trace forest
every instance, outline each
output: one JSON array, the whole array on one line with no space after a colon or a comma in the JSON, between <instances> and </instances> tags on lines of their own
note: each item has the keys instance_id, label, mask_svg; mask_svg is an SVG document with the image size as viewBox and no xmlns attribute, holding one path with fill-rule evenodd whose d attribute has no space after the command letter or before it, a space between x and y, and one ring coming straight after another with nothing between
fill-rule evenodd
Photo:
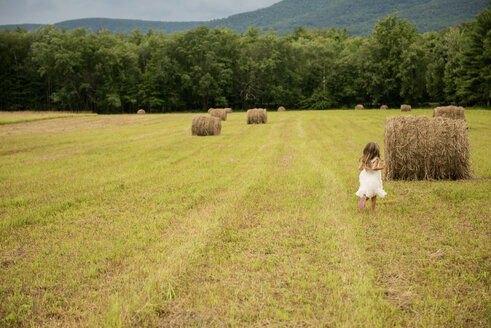
<instances>
[{"instance_id":1,"label":"forest","mask_svg":"<svg viewBox=\"0 0 491 328\"><path fill-rule=\"evenodd\" d=\"M384 104L397 107L402 103L421 105L430 103L489 106L491 97L491 7L487 7L474 20L436 32L419 33L411 22L399 18L397 11L376 23L371 34L364 36L352 36L346 28L314 29L298 27L291 33L279 36L273 29L265 33L253 26L242 33L223 28L198 27L192 30L168 35L158 30L113 33L106 30L93 31L80 28L72 31L46 26L31 32L21 29L0 31L0 110L40 110L89 111L99 113L132 113L141 107L148 112L172 112L199 111L214 107L231 107L238 110L256 107L274 108L280 105L290 108L311 109L350 108L359 103L374 108Z\"/></svg>"}]
</instances>

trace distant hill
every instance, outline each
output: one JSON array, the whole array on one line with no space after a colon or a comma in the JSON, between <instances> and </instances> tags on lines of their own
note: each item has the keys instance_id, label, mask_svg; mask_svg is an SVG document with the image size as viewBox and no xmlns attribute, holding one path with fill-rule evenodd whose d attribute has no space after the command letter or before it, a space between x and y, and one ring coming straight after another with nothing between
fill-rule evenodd
<instances>
[{"instance_id":1,"label":"distant hill","mask_svg":"<svg viewBox=\"0 0 491 328\"><path fill-rule=\"evenodd\" d=\"M159 29L168 33L190 30L199 26L208 25L210 22L202 21L178 22L147 21L143 20L117 19L104 18L87 18L83 19L69 20L53 24L53 25L59 28L65 27L69 30L71 30L82 27L96 31L102 29L106 29L113 32L125 31L128 32L135 29L139 29L146 33L150 28L154 30ZM42 24L24 24L14 25L0 25L0 30L7 28L13 30L19 27L31 31L32 31L44 25Z\"/></svg>"},{"instance_id":2,"label":"distant hill","mask_svg":"<svg viewBox=\"0 0 491 328\"><path fill-rule=\"evenodd\" d=\"M371 33L376 22L398 9L400 18L405 18L417 26L420 32L438 31L445 27L472 19L484 8L488 7L488 0L284 0L267 8L229 17L220 21L226 27L232 26L238 30L245 30L247 26L254 24L258 27L264 29L272 28L280 34L291 32L297 26L301 25L310 28L319 28L336 26L341 27L346 26L351 33L357 35L365 35Z\"/></svg>"},{"instance_id":3,"label":"distant hill","mask_svg":"<svg viewBox=\"0 0 491 328\"><path fill-rule=\"evenodd\" d=\"M104 28L113 32L128 31L138 28L145 33L149 28L162 30L168 33L192 29L203 25L211 28L222 26L241 32L246 31L249 26L254 25L260 29L265 30L274 29L279 35L291 32L300 25L310 28L320 28L336 26L341 28L345 26L354 35L365 35L371 33L376 21L381 19L397 10L400 18L405 18L417 26L420 32L433 31L438 31L445 27L454 25L472 19L484 8L488 7L488 0L283 0L269 7L224 18L210 21L169 22L98 18L93 18L64 21L53 25L60 27L64 26L70 30L81 26L94 31ZM25 24L19 26L28 30L33 30L43 25L35 24ZM18 25L0 25L0 29L8 28L13 29Z\"/></svg>"}]
</instances>

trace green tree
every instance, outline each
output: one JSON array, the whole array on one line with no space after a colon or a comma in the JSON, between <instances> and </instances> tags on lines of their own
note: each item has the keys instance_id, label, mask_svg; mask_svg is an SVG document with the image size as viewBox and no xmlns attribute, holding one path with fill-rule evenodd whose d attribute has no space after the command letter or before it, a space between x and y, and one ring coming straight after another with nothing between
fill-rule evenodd
<instances>
[{"instance_id":1,"label":"green tree","mask_svg":"<svg viewBox=\"0 0 491 328\"><path fill-rule=\"evenodd\" d=\"M411 43L406 49L404 49L401 55L398 72L398 78L401 84L400 89L400 95L405 103L417 103L423 100L426 92L426 75L427 59L425 55L426 53L424 46L424 39L420 36L418 36L415 42Z\"/></svg>"},{"instance_id":2,"label":"green tree","mask_svg":"<svg viewBox=\"0 0 491 328\"><path fill-rule=\"evenodd\" d=\"M354 104L366 102L370 97L368 92L370 80L374 76L370 76L367 72L367 66L370 67L369 62L367 65L367 60L370 56L369 49L369 42L367 38L356 37L354 38L345 40L339 53L335 64L337 73L336 80L339 86L339 90L336 96L340 105L349 105L351 108Z\"/></svg>"},{"instance_id":3,"label":"green tree","mask_svg":"<svg viewBox=\"0 0 491 328\"><path fill-rule=\"evenodd\" d=\"M187 109L194 108L206 109L215 104L215 99L220 99L223 103L223 97L226 97L233 84L233 78L234 62L231 57L238 53L238 38L237 34L229 30L223 29L218 29L211 30L205 27L200 27L196 29L185 33L180 33L172 35L169 42L168 53L178 67L179 73L179 78L182 82L181 87L181 95L186 102Z\"/></svg>"},{"instance_id":4,"label":"green tree","mask_svg":"<svg viewBox=\"0 0 491 328\"><path fill-rule=\"evenodd\" d=\"M479 13L476 21L470 23L468 43L462 54L463 77L460 82L457 93L467 104L483 104L490 105L491 93L491 6Z\"/></svg>"},{"instance_id":5,"label":"green tree","mask_svg":"<svg viewBox=\"0 0 491 328\"><path fill-rule=\"evenodd\" d=\"M459 28L454 28L448 30L443 39L447 54L443 78L445 99L448 102L459 102L460 99L457 93L458 87L461 83L461 80L464 74L464 70L462 65L463 57L463 52L467 45L467 40L463 30Z\"/></svg>"},{"instance_id":6,"label":"green tree","mask_svg":"<svg viewBox=\"0 0 491 328\"><path fill-rule=\"evenodd\" d=\"M427 63L425 71L425 84L427 93L429 97L427 99L431 101L442 102L444 101L444 83L443 79L447 57L447 52L443 40L443 33L429 32L422 35L426 63Z\"/></svg>"},{"instance_id":7,"label":"green tree","mask_svg":"<svg viewBox=\"0 0 491 328\"><path fill-rule=\"evenodd\" d=\"M6 30L0 32L0 108L4 110L7 109L16 110L35 109L39 103L42 103L42 97L40 96L41 80L38 76L34 65L31 59L31 46L35 37L33 33L29 33L22 29L18 28L14 31Z\"/></svg>"},{"instance_id":8,"label":"green tree","mask_svg":"<svg viewBox=\"0 0 491 328\"><path fill-rule=\"evenodd\" d=\"M402 75L400 71L401 66L400 63L404 53L411 45L415 40L417 35L416 30L408 21L399 19L396 12L392 15L387 17L382 21L378 21L374 29L371 37L368 37L369 45L368 58L366 58L364 70L367 74L366 78L369 82L367 86L370 100L375 103L393 103L401 101L401 79Z\"/></svg>"},{"instance_id":9,"label":"green tree","mask_svg":"<svg viewBox=\"0 0 491 328\"><path fill-rule=\"evenodd\" d=\"M94 81L92 91L96 100L98 112L135 112L137 105L137 101L138 91L137 87L140 77L140 71L138 65L138 57L137 46L133 43L124 41L107 31L100 31L95 39L97 47L93 54L94 69L92 75Z\"/></svg>"},{"instance_id":10,"label":"green tree","mask_svg":"<svg viewBox=\"0 0 491 328\"><path fill-rule=\"evenodd\" d=\"M379 103L396 105L401 102L417 103L425 101L462 102L469 104L489 104L491 91L491 15L488 7L475 20L457 27L419 35L409 21L398 19L397 12L376 23L371 36L351 38L346 28L310 29L299 26L291 33L280 37L272 30L266 33L253 26L241 35L228 29L200 27L168 36L163 32L150 30L144 35L138 28L130 33L120 32L114 34L106 30L94 32L83 29L68 30L47 26L30 33L22 30L0 32L0 107L7 109L87 110L108 113L134 112L141 106L150 112L181 111L229 106L234 108L263 107L274 108L280 105L289 107L322 109L345 106L351 107L357 103L373 105Z\"/></svg>"}]
</instances>

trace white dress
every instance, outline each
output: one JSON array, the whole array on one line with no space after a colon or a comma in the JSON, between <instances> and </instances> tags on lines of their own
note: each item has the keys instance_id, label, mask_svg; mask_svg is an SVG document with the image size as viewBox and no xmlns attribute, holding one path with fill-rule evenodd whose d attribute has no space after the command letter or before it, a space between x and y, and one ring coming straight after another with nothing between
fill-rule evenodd
<instances>
[{"instance_id":1,"label":"white dress","mask_svg":"<svg viewBox=\"0 0 491 328\"><path fill-rule=\"evenodd\" d=\"M386 194L386 193L383 189L381 174L381 170L375 170L377 171L363 169L360 173L359 178L360 186L356 194L357 196L362 197L365 195L369 198L376 196L383 198ZM377 158L375 158L371 160L372 165Z\"/></svg>"}]
</instances>

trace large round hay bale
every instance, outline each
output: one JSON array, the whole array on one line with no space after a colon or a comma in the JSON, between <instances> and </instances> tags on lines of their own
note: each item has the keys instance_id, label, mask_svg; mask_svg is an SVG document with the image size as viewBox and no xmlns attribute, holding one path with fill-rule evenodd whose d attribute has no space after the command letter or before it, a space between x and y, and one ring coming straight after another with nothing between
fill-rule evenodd
<instances>
[{"instance_id":1,"label":"large round hay bale","mask_svg":"<svg viewBox=\"0 0 491 328\"><path fill-rule=\"evenodd\" d=\"M232 108L225 108L226 113L229 114L227 113L232 113L233 112Z\"/></svg>"},{"instance_id":2,"label":"large round hay bale","mask_svg":"<svg viewBox=\"0 0 491 328\"><path fill-rule=\"evenodd\" d=\"M139 109L137 112L137 114L141 114L139 115L144 114L146 113L144 109Z\"/></svg>"},{"instance_id":3,"label":"large round hay bale","mask_svg":"<svg viewBox=\"0 0 491 328\"><path fill-rule=\"evenodd\" d=\"M198 115L193 118L192 125L192 135L201 136L220 135L221 131L221 122L220 118L206 115Z\"/></svg>"},{"instance_id":4,"label":"large round hay bale","mask_svg":"<svg viewBox=\"0 0 491 328\"><path fill-rule=\"evenodd\" d=\"M281 112L286 111L285 107L283 106L279 106L277 110L277 111Z\"/></svg>"},{"instance_id":5,"label":"large round hay bale","mask_svg":"<svg viewBox=\"0 0 491 328\"><path fill-rule=\"evenodd\" d=\"M411 105L403 104L402 104L400 108L401 111L406 112L410 111L412 110Z\"/></svg>"},{"instance_id":6,"label":"large round hay bale","mask_svg":"<svg viewBox=\"0 0 491 328\"><path fill-rule=\"evenodd\" d=\"M458 106L441 106L443 107L438 107L434 108L433 115L433 117L444 117L448 118L455 119L465 120L465 111L464 107Z\"/></svg>"},{"instance_id":7,"label":"large round hay bale","mask_svg":"<svg viewBox=\"0 0 491 328\"><path fill-rule=\"evenodd\" d=\"M260 108L256 108L254 109L249 109L247 112L247 124L266 124L267 122L267 113L266 109Z\"/></svg>"},{"instance_id":8,"label":"large round hay bale","mask_svg":"<svg viewBox=\"0 0 491 328\"><path fill-rule=\"evenodd\" d=\"M431 118L424 116L399 116L386 119L384 141L385 159L386 165L384 173L385 178L389 180L427 180L450 179L465 179L471 177L470 160L470 148L466 121L444 118Z\"/></svg>"},{"instance_id":9,"label":"large round hay bale","mask_svg":"<svg viewBox=\"0 0 491 328\"><path fill-rule=\"evenodd\" d=\"M382 110L387 110L388 108L388 106L387 105L383 105L379 108Z\"/></svg>"},{"instance_id":10,"label":"large round hay bale","mask_svg":"<svg viewBox=\"0 0 491 328\"><path fill-rule=\"evenodd\" d=\"M362 104L358 104L355 106L355 110L364 110L365 109L363 105Z\"/></svg>"},{"instance_id":11,"label":"large round hay bale","mask_svg":"<svg viewBox=\"0 0 491 328\"><path fill-rule=\"evenodd\" d=\"M225 121L227 118L227 113L225 109L223 108L214 108L216 109L211 109L209 113L210 113L211 116L220 118L221 120Z\"/></svg>"}]
</instances>

